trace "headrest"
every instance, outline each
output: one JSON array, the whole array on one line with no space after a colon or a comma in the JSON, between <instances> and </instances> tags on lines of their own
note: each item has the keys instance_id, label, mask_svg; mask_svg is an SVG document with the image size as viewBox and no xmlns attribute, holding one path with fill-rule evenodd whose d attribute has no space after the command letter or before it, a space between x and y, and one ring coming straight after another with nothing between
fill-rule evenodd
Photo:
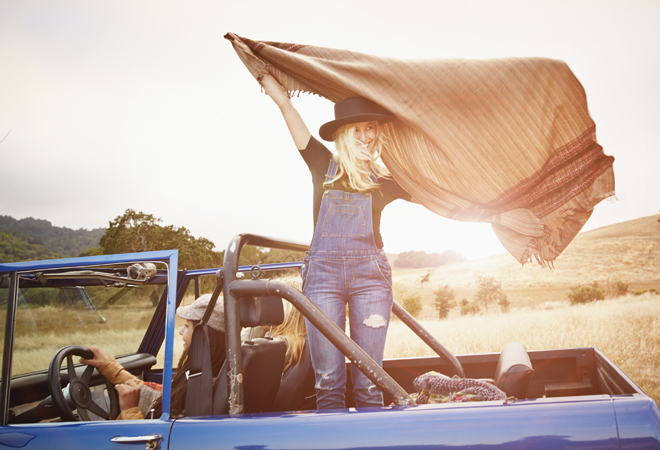
<instances>
[{"instance_id":1,"label":"headrest","mask_svg":"<svg viewBox=\"0 0 660 450\"><path fill-rule=\"evenodd\" d=\"M238 299L239 305L239 311L240 323L242 327L269 326L273 326L280 325L284 320L284 312L282 300L279 296L268 296L264 297L246 297Z\"/></svg>"},{"instance_id":2,"label":"headrest","mask_svg":"<svg viewBox=\"0 0 660 450\"><path fill-rule=\"evenodd\" d=\"M500 355L494 379L496 386L505 392L508 396L512 396L519 399L526 398L527 388L534 371L532 367L530 359L523 344L515 342L506 345L503 349Z\"/></svg>"}]
</instances>

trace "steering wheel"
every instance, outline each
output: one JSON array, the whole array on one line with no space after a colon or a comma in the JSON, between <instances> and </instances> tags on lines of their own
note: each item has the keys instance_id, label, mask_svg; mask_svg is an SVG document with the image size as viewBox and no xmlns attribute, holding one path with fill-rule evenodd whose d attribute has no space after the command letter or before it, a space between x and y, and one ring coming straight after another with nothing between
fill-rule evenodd
<instances>
[{"instance_id":1,"label":"steering wheel","mask_svg":"<svg viewBox=\"0 0 660 450\"><path fill-rule=\"evenodd\" d=\"M48 373L48 384L53 404L63 421L73 421L77 420L71 408L75 407L81 420L90 421L89 411L106 420L115 420L119 413L119 397L114 385L104 378L110 401L110 412L106 410L93 401L91 391L89 387L92 374L94 370L94 366L87 366L80 378L77 374L72 356L78 356L88 359L93 359L94 355L90 350L80 346L65 346L57 352L51 361ZM64 392L61 386L61 365L65 357L67 361L68 385Z\"/></svg>"}]
</instances>

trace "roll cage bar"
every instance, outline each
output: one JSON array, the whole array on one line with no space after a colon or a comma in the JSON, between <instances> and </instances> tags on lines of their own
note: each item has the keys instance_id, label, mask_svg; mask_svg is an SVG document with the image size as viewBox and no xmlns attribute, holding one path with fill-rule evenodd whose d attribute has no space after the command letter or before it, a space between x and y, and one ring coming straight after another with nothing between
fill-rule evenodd
<instances>
[{"instance_id":1,"label":"roll cage bar","mask_svg":"<svg viewBox=\"0 0 660 450\"><path fill-rule=\"evenodd\" d=\"M251 245L295 251L308 251L308 245L286 242L251 234L239 234L232 239L225 253L223 269L216 272L217 282L207 313L209 314L219 295L220 290L223 289L226 332L227 373L229 386L229 414L242 414L244 407L243 386L241 382L243 369L242 363L238 299L244 297L257 297L275 295L287 300L296 308L381 390L392 396L394 404L398 406L414 404L407 392L377 364L349 337L302 293L288 284L276 281L255 278L250 280L237 278L239 255L245 245ZM408 312L395 301L393 311L408 327L440 356L449 362L458 376L466 377L459 361L418 323ZM265 265L258 269L268 269Z\"/></svg>"}]
</instances>

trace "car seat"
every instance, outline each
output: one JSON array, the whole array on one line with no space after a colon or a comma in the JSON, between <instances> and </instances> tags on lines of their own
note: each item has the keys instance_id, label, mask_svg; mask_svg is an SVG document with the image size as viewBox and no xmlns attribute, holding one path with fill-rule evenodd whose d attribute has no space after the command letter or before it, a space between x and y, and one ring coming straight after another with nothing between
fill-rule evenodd
<instances>
[{"instance_id":1,"label":"car seat","mask_svg":"<svg viewBox=\"0 0 660 450\"><path fill-rule=\"evenodd\" d=\"M250 413L267 411L271 410L280 385L286 351L286 343L280 340L268 337L249 340L241 343L241 347L244 402L244 412ZM239 299L239 311L240 323L242 327L273 326L281 324L284 318L282 299L275 296L263 297L243 298ZM226 360L214 382L213 414L227 414L229 409L229 386L227 376L228 365Z\"/></svg>"}]
</instances>

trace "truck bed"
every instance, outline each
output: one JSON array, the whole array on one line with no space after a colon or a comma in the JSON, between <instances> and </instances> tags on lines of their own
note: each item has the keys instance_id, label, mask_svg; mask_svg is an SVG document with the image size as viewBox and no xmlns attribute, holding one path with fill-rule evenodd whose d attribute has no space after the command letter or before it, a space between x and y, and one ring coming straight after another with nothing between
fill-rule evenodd
<instances>
[{"instance_id":1,"label":"truck bed","mask_svg":"<svg viewBox=\"0 0 660 450\"><path fill-rule=\"evenodd\" d=\"M534 371L528 387L526 398L548 398L587 395L612 395L643 394L642 390L622 372L597 348L568 349L533 351L528 352ZM441 357L415 357L384 360L383 368L408 392L414 392L413 381L419 375L431 371L450 374L452 369ZM468 378L481 379L493 379L500 353L456 355L463 367Z\"/></svg>"}]
</instances>

